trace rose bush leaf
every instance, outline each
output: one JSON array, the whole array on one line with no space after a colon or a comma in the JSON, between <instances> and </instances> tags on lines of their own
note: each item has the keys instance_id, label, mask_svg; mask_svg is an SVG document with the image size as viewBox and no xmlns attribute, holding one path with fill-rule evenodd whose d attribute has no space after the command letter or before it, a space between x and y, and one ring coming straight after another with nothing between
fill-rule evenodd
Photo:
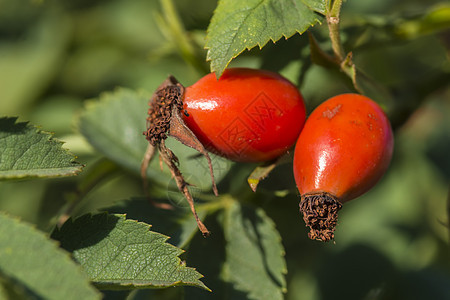
<instances>
[{"instance_id":1,"label":"rose bush leaf","mask_svg":"<svg viewBox=\"0 0 450 300\"><path fill-rule=\"evenodd\" d=\"M150 225L125 218L125 215L116 215L104 213L95 215L84 215L75 220L70 220L65 223L60 230L55 231L52 237L60 241L63 248L73 253L74 259L80 264L97 287L109 289L160 288L183 285L200 287L209 290L199 279L204 277L194 269L185 266L185 263L180 260L179 255L183 253L182 250L166 242L168 237L150 230Z\"/></svg>"},{"instance_id":2,"label":"rose bush leaf","mask_svg":"<svg viewBox=\"0 0 450 300\"><path fill-rule=\"evenodd\" d=\"M59 248L55 242L51 240L39 231L27 224L0 212L0 280L2 284L11 287L14 292L31 299L101 299L100 294L95 288L91 286L89 280L78 265L71 260L70 256L64 251Z\"/></svg>"},{"instance_id":3,"label":"rose bush leaf","mask_svg":"<svg viewBox=\"0 0 450 300\"><path fill-rule=\"evenodd\" d=\"M286 290L285 274L287 273L287 268L284 256L284 249L281 243L281 238L273 222L265 213L261 208L257 208L242 206L239 203L235 202L226 210L224 222L225 237L227 241L226 248L226 265L224 269L229 281L234 283L236 289L244 291L248 294L249 299L283 299L283 294Z\"/></svg>"},{"instance_id":4,"label":"rose bush leaf","mask_svg":"<svg viewBox=\"0 0 450 300\"><path fill-rule=\"evenodd\" d=\"M177 247L183 248L187 246L193 237L198 231L197 223L190 210L187 202L182 194L177 190L166 190L166 199L153 196L152 200L159 203L170 202L176 209L165 209L151 206L147 198L133 198L120 201L114 206L104 209L111 213L117 213L126 214L128 218L142 221L151 224L153 230L170 236L169 243ZM206 210L201 209L201 206L197 204L196 207L199 218L203 221L206 216ZM191 192L195 195L196 191Z\"/></svg>"},{"instance_id":5,"label":"rose bush leaf","mask_svg":"<svg viewBox=\"0 0 450 300\"><path fill-rule=\"evenodd\" d=\"M75 175L80 172L83 166L73 160L77 158L61 147L63 143L53 138L51 134L40 130L35 127L23 122L16 123L17 118L9 117L2 117L0 120L0 180L29 178L38 177L51 177L70 176Z\"/></svg>"},{"instance_id":6,"label":"rose bush leaf","mask_svg":"<svg viewBox=\"0 0 450 300\"><path fill-rule=\"evenodd\" d=\"M247 1L233 0L220 0L208 28L206 46L208 50L207 59L211 61L211 70L219 77L232 59L236 57L246 49L251 49L257 46L261 48L265 46L270 40L275 42L283 37L288 38L297 33L303 33L311 26L320 21L323 17L314 10L321 11L324 6L324 1L318 1L308 0L306 5L303 0L251 0Z\"/></svg>"}]
</instances>

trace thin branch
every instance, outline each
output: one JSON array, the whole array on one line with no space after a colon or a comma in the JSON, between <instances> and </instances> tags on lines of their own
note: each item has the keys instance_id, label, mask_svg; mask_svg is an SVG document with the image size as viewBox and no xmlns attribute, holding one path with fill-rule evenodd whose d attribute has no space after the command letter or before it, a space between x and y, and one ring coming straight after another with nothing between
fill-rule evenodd
<instances>
[{"instance_id":1,"label":"thin branch","mask_svg":"<svg viewBox=\"0 0 450 300\"><path fill-rule=\"evenodd\" d=\"M335 0L331 5L331 9L326 13L326 17L329 30L329 35L331 40L332 46L333 51L337 60L341 62L345 59L346 55L341 41L340 34L339 26L340 22L340 11L342 4L342 0Z\"/></svg>"}]
</instances>

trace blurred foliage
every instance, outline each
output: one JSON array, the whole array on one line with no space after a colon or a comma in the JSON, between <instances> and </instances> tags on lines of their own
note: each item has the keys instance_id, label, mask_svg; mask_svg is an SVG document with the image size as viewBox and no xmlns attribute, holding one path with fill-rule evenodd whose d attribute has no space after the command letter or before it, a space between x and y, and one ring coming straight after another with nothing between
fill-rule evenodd
<instances>
[{"instance_id":1,"label":"blurred foliage","mask_svg":"<svg viewBox=\"0 0 450 300\"><path fill-rule=\"evenodd\" d=\"M217 3L209 0L174 0L175 7L166 7L153 0L35 0L0 0L0 116L18 116L20 121L28 121L54 133L85 167L79 177L30 181L0 182L0 209L35 225L49 234L63 215L79 216L85 213L106 210L117 213L127 213L129 217L153 225L152 230L174 237L167 241L187 250L182 259L206 277L202 280L214 293L190 287L180 287L161 290L103 291L105 299L216 299L226 294L233 299L247 299L247 295L231 286L222 270L230 234L220 225L230 216L215 207L216 213L205 215L211 202L209 192L197 188L197 196L205 201L197 208L213 235L206 240L198 233L172 183L154 185L151 192L157 198L177 205L174 212L159 212L142 199L142 185L136 171L106 158L86 141L75 125L87 100L121 87L149 94L171 73L187 87L207 72L205 44L206 29ZM450 299L450 271L449 231L450 197L450 53L449 4L439 0L353 1L344 2L342 10L342 37L345 49L353 52L353 60L367 78L367 94L385 107L395 129L395 153L390 169L377 186L357 200L346 204L340 215L335 244L321 244L307 239L306 229L298 211L298 197L289 163L277 167L266 180L262 181L256 193L252 193L245 180L255 165L233 164L220 183L219 191L265 211L264 219L271 218L281 237L287 266L285 299ZM299 86L309 111L326 99L338 93L353 91L344 73L311 63L307 35L297 36L242 53L229 65L269 69L281 73ZM321 48L328 52L331 48L325 24L310 29ZM180 226L191 230L179 231ZM225 200L217 205L227 205Z\"/></svg>"}]
</instances>

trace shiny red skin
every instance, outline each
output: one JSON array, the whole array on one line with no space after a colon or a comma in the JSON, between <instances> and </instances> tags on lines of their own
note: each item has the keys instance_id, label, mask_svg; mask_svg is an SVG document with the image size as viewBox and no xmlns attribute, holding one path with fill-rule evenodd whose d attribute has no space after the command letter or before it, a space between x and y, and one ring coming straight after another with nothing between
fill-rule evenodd
<instances>
[{"instance_id":1,"label":"shiny red skin","mask_svg":"<svg viewBox=\"0 0 450 300\"><path fill-rule=\"evenodd\" d=\"M301 195L322 192L326 192L334 196L342 203L358 197L370 189L380 179L387 169L391 159L393 148L393 135L389 121L380 107L370 99L358 94L343 94L331 98L319 105L310 115L296 144L293 163L295 180Z\"/></svg>"},{"instance_id":2,"label":"shiny red skin","mask_svg":"<svg viewBox=\"0 0 450 300\"><path fill-rule=\"evenodd\" d=\"M280 75L272 72L245 68L231 68L226 70L218 81L214 73L207 75L185 90L184 103L184 120L186 124L208 150L234 161L245 162L259 162L273 159L287 152L295 143L303 127L306 116L304 101L298 89L289 81Z\"/></svg>"}]
</instances>

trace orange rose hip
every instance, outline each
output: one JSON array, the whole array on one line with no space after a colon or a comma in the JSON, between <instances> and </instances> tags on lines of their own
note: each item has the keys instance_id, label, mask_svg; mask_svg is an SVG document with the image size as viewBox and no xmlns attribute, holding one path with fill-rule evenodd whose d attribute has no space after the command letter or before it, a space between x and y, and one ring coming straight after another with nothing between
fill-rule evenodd
<instances>
[{"instance_id":1,"label":"orange rose hip","mask_svg":"<svg viewBox=\"0 0 450 300\"><path fill-rule=\"evenodd\" d=\"M293 166L295 180L301 196L300 208L306 225L310 228L309 237L316 240L325 241L333 240L338 212L342 204L363 194L373 187L386 171L391 159L393 148L393 135L389 121L381 108L373 100L358 94L342 94L331 98L324 102L315 109L308 118L296 144Z\"/></svg>"}]
</instances>

